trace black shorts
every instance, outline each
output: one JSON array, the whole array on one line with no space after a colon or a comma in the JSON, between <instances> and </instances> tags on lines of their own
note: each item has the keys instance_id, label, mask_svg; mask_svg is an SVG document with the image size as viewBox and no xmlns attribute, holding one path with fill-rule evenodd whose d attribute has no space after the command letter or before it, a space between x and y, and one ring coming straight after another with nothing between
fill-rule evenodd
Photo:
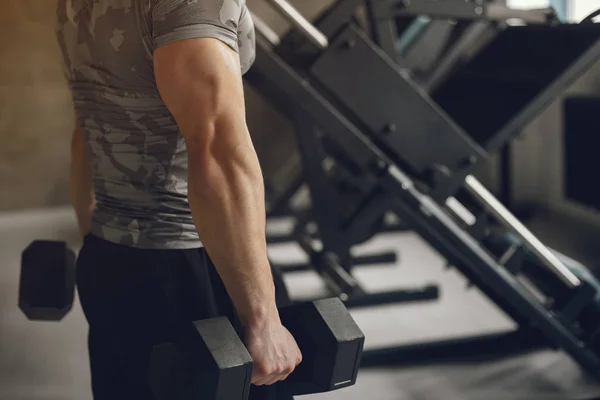
<instances>
[{"instance_id":1,"label":"black shorts","mask_svg":"<svg viewBox=\"0 0 600 400\"><path fill-rule=\"evenodd\" d=\"M232 303L216 270L204 249L172 250L152 250L138 249L112 243L88 234L77 259L77 279L78 291L83 310L89 324L89 334L88 341L93 394L95 400L155 400L148 385L148 370L151 351L154 345L174 340L174 319L189 321L219 316L227 316L241 336L242 330ZM250 396L252 400L278 400L292 398L282 393L282 387L273 386L252 387Z\"/></svg>"}]
</instances>

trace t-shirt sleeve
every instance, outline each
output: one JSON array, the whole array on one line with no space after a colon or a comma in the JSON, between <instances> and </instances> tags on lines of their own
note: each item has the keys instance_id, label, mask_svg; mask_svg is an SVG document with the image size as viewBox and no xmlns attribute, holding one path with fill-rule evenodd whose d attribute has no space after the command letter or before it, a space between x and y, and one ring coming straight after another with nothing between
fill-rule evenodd
<instances>
[{"instance_id":1,"label":"t-shirt sleeve","mask_svg":"<svg viewBox=\"0 0 600 400\"><path fill-rule=\"evenodd\" d=\"M225 0L154 0L152 12L152 24L154 47L155 49L166 44L180 40L199 38L212 38L220 40L239 53L238 38L238 27L243 6L241 1Z\"/></svg>"}]
</instances>

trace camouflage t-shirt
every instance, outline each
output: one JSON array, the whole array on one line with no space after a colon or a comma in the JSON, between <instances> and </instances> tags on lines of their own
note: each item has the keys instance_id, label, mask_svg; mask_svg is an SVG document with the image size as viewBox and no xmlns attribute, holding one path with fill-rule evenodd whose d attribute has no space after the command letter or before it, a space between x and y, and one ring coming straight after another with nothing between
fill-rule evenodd
<instances>
[{"instance_id":1,"label":"camouflage t-shirt","mask_svg":"<svg viewBox=\"0 0 600 400\"><path fill-rule=\"evenodd\" d=\"M255 56L254 26L245 0L59 0L57 11L57 36L64 60L64 68L91 160L97 205L93 218L92 234L113 242L140 248L161 249L192 248L202 246L192 219L187 197L187 153L184 138L162 100L156 86L152 59L154 49L177 40L195 38L214 38L220 40L239 53L243 73L250 68Z\"/></svg>"}]
</instances>

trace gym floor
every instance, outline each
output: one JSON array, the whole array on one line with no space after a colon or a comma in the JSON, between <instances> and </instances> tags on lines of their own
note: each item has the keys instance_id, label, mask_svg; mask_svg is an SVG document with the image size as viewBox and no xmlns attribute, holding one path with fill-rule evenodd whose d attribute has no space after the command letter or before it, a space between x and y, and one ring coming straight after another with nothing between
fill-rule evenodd
<instances>
[{"instance_id":1,"label":"gym floor","mask_svg":"<svg viewBox=\"0 0 600 400\"><path fill-rule=\"evenodd\" d=\"M91 400L89 376L86 351L86 324L79 305L60 323L30 323L17 308L17 293L20 251L33 239L52 239L67 240L74 248L79 246L74 219L69 208L0 215L0 311L0 400ZM466 282L457 271L444 269L444 261L425 243L412 233L397 233L378 236L356 249L358 254L381 250L396 251L399 257L397 265L365 267L356 270L356 276L369 291L385 290L430 282L440 284L441 301L407 305L399 305L353 310L353 315L367 336L366 349L477 334L500 332L512 328L512 323L475 289L466 290ZM308 397L320 400L422 400L438 399L451 400L523 400L527 399L562 400L580 400L600 397L600 385L586 375L562 352L540 351L525 355L515 356L493 361L470 361L420 366L370 369L361 371L356 386L341 391ZM291 294L296 300L324 294L323 284L315 274L306 272L285 276ZM302 252L292 244L270 246L272 261L282 263L302 261ZM286 229L285 221L270 225L270 229Z\"/></svg>"}]
</instances>

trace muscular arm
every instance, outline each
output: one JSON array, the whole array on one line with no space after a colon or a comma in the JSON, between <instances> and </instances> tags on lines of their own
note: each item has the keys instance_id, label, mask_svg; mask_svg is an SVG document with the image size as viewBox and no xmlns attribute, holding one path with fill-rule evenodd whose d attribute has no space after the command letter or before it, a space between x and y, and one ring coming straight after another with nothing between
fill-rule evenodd
<instances>
[{"instance_id":1,"label":"muscular arm","mask_svg":"<svg viewBox=\"0 0 600 400\"><path fill-rule=\"evenodd\" d=\"M91 231L91 227L92 213L95 206L94 190L93 186L91 166L90 165L81 130L78 123L77 118L75 118L75 127L72 138L71 145L70 187L70 198L76 214L80 231L83 236Z\"/></svg>"},{"instance_id":2,"label":"muscular arm","mask_svg":"<svg viewBox=\"0 0 600 400\"><path fill-rule=\"evenodd\" d=\"M245 108L239 56L219 40L207 38L178 41L158 48L154 55L156 81L161 95L185 137L188 151L188 197L197 230L226 287L243 322L248 326L278 314L275 307L274 286L266 251L265 228L264 185L258 159L250 138L245 119Z\"/></svg>"}]
</instances>

